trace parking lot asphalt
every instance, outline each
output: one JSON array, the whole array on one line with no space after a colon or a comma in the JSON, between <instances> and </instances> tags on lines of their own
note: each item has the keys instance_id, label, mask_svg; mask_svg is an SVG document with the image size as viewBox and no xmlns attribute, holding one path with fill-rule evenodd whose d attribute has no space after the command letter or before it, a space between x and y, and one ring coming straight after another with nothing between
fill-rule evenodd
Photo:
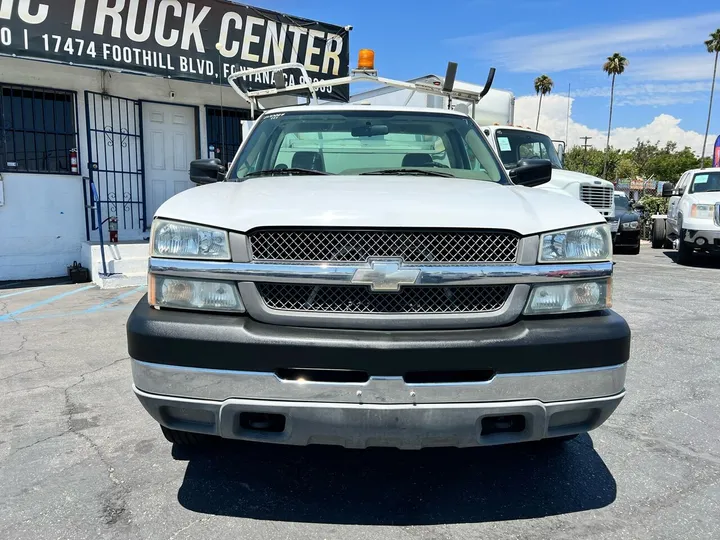
<instances>
[{"instance_id":1,"label":"parking lot asphalt","mask_svg":"<svg viewBox=\"0 0 720 540\"><path fill-rule=\"evenodd\" d=\"M556 452L525 445L478 449L432 449L411 452L382 449L355 451L324 447L294 448L223 443L208 451L183 452L169 444L133 395L125 337L125 319L145 290L103 291L87 285L49 285L41 287L0 289L0 539L80 539L119 538L166 539L212 538L293 539L547 539L720 539L720 355L718 348L720 301L720 262L702 260L693 269L676 265L670 253L644 246L639 256L616 255L615 309L627 319L634 333L625 401L605 425Z\"/></svg>"}]
</instances>

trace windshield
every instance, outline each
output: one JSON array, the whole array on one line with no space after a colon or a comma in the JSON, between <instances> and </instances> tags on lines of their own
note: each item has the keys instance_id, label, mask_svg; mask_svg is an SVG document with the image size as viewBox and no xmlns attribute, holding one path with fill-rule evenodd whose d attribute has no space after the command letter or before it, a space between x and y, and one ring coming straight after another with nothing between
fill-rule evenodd
<instances>
[{"instance_id":1,"label":"windshield","mask_svg":"<svg viewBox=\"0 0 720 540\"><path fill-rule=\"evenodd\" d=\"M538 133L520 130L506 129L497 130L495 135L498 149L501 160L506 168L511 169L515 167L520 160L537 158L550 160L553 168L558 169L562 169L562 165L551 139L546 135Z\"/></svg>"},{"instance_id":2,"label":"windshield","mask_svg":"<svg viewBox=\"0 0 720 540\"><path fill-rule=\"evenodd\" d=\"M720 191L720 172L711 172L709 173L699 173L694 176L693 182L690 188L690 193L715 192Z\"/></svg>"},{"instance_id":3,"label":"windshield","mask_svg":"<svg viewBox=\"0 0 720 540\"><path fill-rule=\"evenodd\" d=\"M631 210L630 205L630 200L624 195L614 195L614 201L616 209L623 210L627 210L627 211Z\"/></svg>"},{"instance_id":4,"label":"windshield","mask_svg":"<svg viewBox=\"0 0 720 540\"><path fill-rule=\"evenodd\" d=\"M484 138L470 118L451 114L377 111L312 111L270 113L258 122L242 150L235 159L228 176L228 181L240 181L249 176L278 173L284 170L291 172L315 171L338 175L353 175L398 170L397 174L423 174L464 178L507 184L508 180L502 167Z\"/></svg>"}]
</instances>

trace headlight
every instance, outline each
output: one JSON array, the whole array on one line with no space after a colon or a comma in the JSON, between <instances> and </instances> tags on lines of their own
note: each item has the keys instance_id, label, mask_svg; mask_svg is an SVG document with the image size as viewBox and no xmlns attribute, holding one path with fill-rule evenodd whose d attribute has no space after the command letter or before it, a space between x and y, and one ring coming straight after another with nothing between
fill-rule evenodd
<instances>
[{"instance_id":1,"label":"headlight","mask_svg":"<svg viewBox=\"0 0 720 540\"><path fill-rule=\"evenodd\" d=\"M211 281L151 275L149 276L148 301L153 307L164 308L171 308L210 311L221 311L244 312L245 308L241 300L236 283L231 282Z\"/></svg>"},{"instance_id":2,"label":"headlight","mask_svg":"<svg viewBox=\"0 0 720 540\"><path fill-rule=\"evenodd\" d=\"M690 217L694 218L703 219L712 219L714 211L714 205L706 204L693 204L691 207Z\"/></svg>"},{"instance_id":3,"label":"headlight","mask_svg":"<svg viewBox=\"0 0 720 540\"><path fill-rule=\"evenodd\" d=\"M541 236L539 259L539 263L578 262L599 262L611 260L612 254L612 238L609 224L601 224L592 226L549 233Z\"/></svg>"},{"instance_id":4,"label":"headlight","mask_svg":"<svg viewBox=\"0 0 720 540\"><path fill-rule=\"evenodd\" d=\"M612 307L611 292L611 279L599 281L579 282L534 286L524 312L527 315L541 315L585 312L601 310Z\"/></svg>"},{"instance_id":5,"label":"headlight","mask_svg":"<svg viewBox=\"0 0 720 540\"><path fill-rule=\"evenodd\" d=\"M162 220L158 219L154 221L152 228L151 253L153 257L201 259L230 260L229 238L226 231L201 226Z\"/></svg>"},{"instance_id":6,"label":"headlight","mask_svg":"<svg viewBox=\"0 0 720 540\"><path fill-rule=\"evenodd\" d=\"M637 221L630 221L632 222L628 222L622 223L622 229L627 231L628 230L635 230L639 229L639 222Z\"/></svg>"}]
</instances>

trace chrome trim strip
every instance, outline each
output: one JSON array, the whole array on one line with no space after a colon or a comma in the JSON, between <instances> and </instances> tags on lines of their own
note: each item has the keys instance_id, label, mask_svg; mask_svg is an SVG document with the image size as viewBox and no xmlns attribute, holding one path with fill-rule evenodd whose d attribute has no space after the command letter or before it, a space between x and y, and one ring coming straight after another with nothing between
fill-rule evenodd
<instances>
[{"instance_id":1,"label":"chrome trim strip","mask_svg":"<svg viewBox=\"0 0 720 540\"><path fill-rule=\"evenodd\" d=\"M536 399L545 403L596 398L615 395L624 390L627 364L601 368L498 375L488 382L451 384L406 384L401 377L372 377L367 383L307 383L284 381L272 373L215 370L183 367L147 363L132 359L133 382L138 389L153 394L216 401L223 401L232 398L333 403L393 404L472 403Z\"/></svg>"},{"instance_id":2,"label":"chrome trim strip","mask_svg":"<svg viewBox=\"0 0 720 540\"><path fill-rule=\"evenodd\" d=\"M243 263L152 258L149 262L149 272L161 275L237 281L345 285L351 284L356 271L361 268L368 268L368 265L315 265L293 264ZM458 285L525 284L606 278L612 276L613 262L583 263L523 265L441 266L411 266L420 270L417 285L435 286Z\"/></svg>"},{"instance_id":3,"label":"chrome trim strip","mask_svg":"<svg viewBox=\"0 0 720 540\"><path fill-rule=\"evenodd\" d=\"M526 305L530 290L530 285L515 285L503 307L496 311L480 313L395 314L349 313L336 312L330 313L276 310L268 307L262 299L254 283L238 283L239 288L247 313L254 319L263 323L320 328L375 329L387 330L420 329L424 330L460 328L478 328L498 326L511 323L519 317Z\"/></svg>"}]
</instances>

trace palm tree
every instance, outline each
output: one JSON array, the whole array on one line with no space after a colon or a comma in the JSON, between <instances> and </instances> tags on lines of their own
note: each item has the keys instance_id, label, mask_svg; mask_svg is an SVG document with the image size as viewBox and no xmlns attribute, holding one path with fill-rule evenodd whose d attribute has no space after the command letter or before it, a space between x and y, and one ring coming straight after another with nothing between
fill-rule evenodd
<instances>
[{"instance_id":1,"label":"palm tree","mask_svg":"<svg viewBox=\"0 0 720 540\"><path fill-rule=\"evenodd\" d=\"M538 108L538 112L536 124L536 131L538 128L542 102L543 96L550 93L554 85L553 80L549 76L545 75L541 75L534 80L534 86L536 93L540 95L540 99Z\"/></svg>"},{"instance_id":2,"label":"palm tree","mask_svg":"<svg viewBox=\"0 0 720 540\"><path fill-rule=\"evenodd\" d=\"M603 71L612 76L611 89L611 94L609 120L607 136L607 140L605 154L605 160L603 176L607 179L607 159L610 147L610 139L614 97L614 89L616 76L623 74L627 66L628 62L627 58L616 52L612 56L608 57L606 62L603 65Z\"/></svg>"},{"instance_id":3,"label":"palm tree","mask_svg":"<svg viewBox=\"0 0 720 540\"><path fill-rule=\"evenodd\" d=\"M701 167L704 167L704 162L707 140L709 133L714 93L714 89L717 70L718 59L718 55L720 52L720 28L710 35L710 39L705 41L705 44L709 53L714 53L714 68L711 89L709 109L705 135L702 151L701 163Z\"/></svg>"}]
</instances>

